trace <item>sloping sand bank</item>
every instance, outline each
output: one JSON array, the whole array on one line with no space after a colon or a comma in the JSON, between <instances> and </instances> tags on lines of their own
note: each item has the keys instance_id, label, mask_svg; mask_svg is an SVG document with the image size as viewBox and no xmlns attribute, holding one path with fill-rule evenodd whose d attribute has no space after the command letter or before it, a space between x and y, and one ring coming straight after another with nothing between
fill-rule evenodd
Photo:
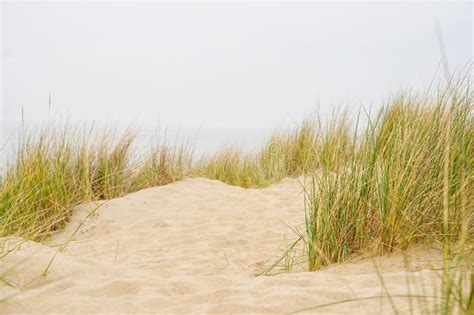
<instances>
[{"instance_id":1,"label":"sloping sand bank","mask_svg":"<svg viewBox=\"0 0 474 315\"><path fill-rule=\"evenodd\" d=\"M84 205L77 208L67 228L53 237L48 246L32 242L24 243L19 250L2 259L0 271L10 285L0 284L0 297L8 299L0 304L1 314L16 313L214 313L287 313L327 303L348 299L383 295L384 291L372 261L367 259L329 267L317 272L304 272L304 261L300 246L296 255L292 272L268 276L255 276L282 255L285 245L285 234L289 242L297 238L290 227L303 231L304 215L302 189L298 180L287 179L276 185L262 190L244 189L208 179L194 178L159 187L148 189L106 202L91 216L85 220L93 205ZM428 250L411 250L412 272L406 273L402 255L394 254L376 259L390 294L433 294L433 284L438 278L434 272L427 270L437 258L436 254ZM320 313L377 314L392 310L388 299L370 299L362 301L340 304L309 311ZM405 298L392 298L401 313L409 311L409 300ZM64 251L58 252L59 245L68 239L82 220L84 222ZM57 252L46 276L40 275ZM408 293L407 277L415 282ZM10 240L9 246L20 240Z\"/></svg>"}]
</instances>

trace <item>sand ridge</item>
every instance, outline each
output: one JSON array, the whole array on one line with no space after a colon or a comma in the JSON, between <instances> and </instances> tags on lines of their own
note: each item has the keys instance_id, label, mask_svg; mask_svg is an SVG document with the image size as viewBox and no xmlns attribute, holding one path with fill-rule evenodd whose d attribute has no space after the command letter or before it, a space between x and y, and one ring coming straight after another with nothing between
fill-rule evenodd
<instances>
[{"instance_id":1,"label":"sand ridge","mask_svg":"<svg viewBox=\"0 0 474 315\"><path fill-rule=\"evenodd\" d=\"M246 189L203 178L191 178L160 187L150 188L119 198L104 202L92 216L86 218L96 204L86 204L77 207L66 229L54 236L44 245L33 242L24 243L19 250L3 258L1 271L11 285L0 285L0 297L11 296L0 304L3 313L131 313L135 314L152 313L288 313L318 305L348 299L380 295L384 292L371 260L366 260L330 266L318 272L305 272L303 244L296 249L294 269L290 272L267 276L255 276L283 254L286 237L289 242L297 238L291 228L304 229L304 209L301 179L287 179L266 189ZM385 283L392 294L407 294L407 276L424 285L411 288L411 293L432 293L432 287L437 278L435 272L428 270L436 260L436 254L428 250L412 251L414 271L407 274L402 256L394 254L375 259L384 275ZM391 311L391 306L386 299L340 304L307 312L314 313L378 314ZM408 311L410 306L406 298L395 299L400 311ZM63 251L57 252L59 248L83 222L79 229ZM56 253L55 257L46 277L40 275Z\"/></svg>"}]
</instances>

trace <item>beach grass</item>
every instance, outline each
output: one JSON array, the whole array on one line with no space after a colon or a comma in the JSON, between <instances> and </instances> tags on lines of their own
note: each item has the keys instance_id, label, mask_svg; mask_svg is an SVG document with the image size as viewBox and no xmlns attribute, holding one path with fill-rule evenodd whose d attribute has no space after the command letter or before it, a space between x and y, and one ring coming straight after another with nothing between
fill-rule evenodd
<instances>
[{"instance_id":1,"label":"beach grass","mask_svg":"<svg viewBox=\"0 0 474 315\"><path fill-rule=\"evenodd\" d=\"M193 167L194 175L219 180L231 185L241 186L247 188L252 187L261 188L277 182L286 177L295 177L309 175L322 168L334 170L337 163L345 163L349 159L352 149L349 145L352 136L349 116L347 110L340 113L336 113L328 123L324 124L318 115L311 115L295 127L274 131L258 152L247 152L241 148L234 146L228 147L212 155L201 158Z\"/></svg>"},{"instance_id":2,"label":"beach grass","mask_svg":"<svg viewBox=\"0 0 474 315\"><path fill-rule=\"evenodd\" d=\"M23 131L15 148L15 156L0 182L0 236L13 235L39 241L65 226L75 205L90 201L115 198L140 189L167 184L188 176L201 176L248 188L265 187L287 177L307 176L310 185L304 187L306 232L299 238L305 242L309 270L315 270L332 263L340 263L357 254L381 255L422 243L439 248L443 254L442 278L436 312L446 314L458 311L468 314L474 310L473 276L474 196L474 101L469 79L461 78L455 82L422 95L402 93L395 96L378 110L375 115L367 115L368 124L360 124L362 114L352 118L347 111L338 112L327 123L317 115L311 116L293 128L275 131L257 152L248 152L234 145L194 161L191 147L187 142L172 144L160 141L146 154L139 154L133 149L137 133L131 129L124 131L97 131L94 127L80 128L49 126L39 131ZM285 260L286 269L291 269L292 260Z\"/></svg>"},{"instance_id":3,"label":"beach grass","mask_svg":"<svg viewBox=\"0 0 474 315\"><path fill-rule=\"evenodd\" d=\"M308 253L310 269L314 270L329 263L340 262L362 249L368 249L375 255L387 253L396 248L406 249L410 245L424 240L436 242L456 242L462 234L471 239L474 231L472 223L474 204L473 172L474 168L474 143L473 96L470 90L457 86L435 96L412 97L407 95L399 95L382 108L366 128L361 139L355 139L351 145L354 149L349 161L341 161L334 169L322 168L322 176L313 176L311 187L306 199Z\"/></svg>"},{"instance_id":4,"label":"beach grass","mask_svg":"<svg viewBox=\"0 0 474 315\"><path fill-rule=\"evenodd\" d=\"M53 232L62 228L67 221L74 206L84 202L115 198L140 189L168 183L183 178L188 162L192 159L190 146L172 147L165 143L155 146L146 157L133 154L133 143L137 134L129 129L122 132L112 131L100 131L90 127L84 131L68 126L62 128L50 125L39 131L22 131L15 150L15 158L1 180L0 189L0 236L14 235L35 240L42 240Z\"/></svg>"},{"instance_id":5,"label":"beach grass","mask_svg":"<svg viewBox=\"0 0 474 315\"><path fill-rule=\"evenodd\" d=\"M473 288L474 184L474 107L473 96L468 80L460 78L455 84L438 90L436 94L417 96L402 93L396 96L373 117L369 117L369 122L361 137L355 137L351 145L354 149L348 162L335 163L336 169L323 168L320 176L313 176L305 197L306 219L306 244L309 269L316 270L328 264L343 262L355 254L368 252L372 255L382 255L398 249L403 250L414 244L425 243L439 248L442 253L444 265L440 273L441 283L433 312L445 314L457 313L470 314L473 310Z\"/></svg>"}]
</instances>

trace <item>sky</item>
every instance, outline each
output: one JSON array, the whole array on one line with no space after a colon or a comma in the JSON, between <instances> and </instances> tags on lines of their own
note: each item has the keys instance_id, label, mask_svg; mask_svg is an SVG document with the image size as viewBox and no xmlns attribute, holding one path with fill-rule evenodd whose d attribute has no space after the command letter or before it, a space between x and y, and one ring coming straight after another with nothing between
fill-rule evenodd
<instances>
[{"instance_id":1,"label":"sky","mask_svg":"<svg viewBox=\"0 0 474 315\"><path fill-rule=\"evenodd\" d=\"M428 86L437 72L441 58L434 22L439 20L450 69L461 68L472 60L472 6L470 2L375 3L371 2L349 3L284 3L216 3L116 2L96 3L34 2L1 2L1 112L3 125L14 124L23 119L29 122L43 122L51 119L84 122L131 124L142 126L160 126L190 130L207 130L210 135L225 134L225 130L240 130L252 138L252 130L268 130L288 125L317 110L326 116L337 107L376 106L401 89L422 90Z\"/></svg>"}]
</instances>

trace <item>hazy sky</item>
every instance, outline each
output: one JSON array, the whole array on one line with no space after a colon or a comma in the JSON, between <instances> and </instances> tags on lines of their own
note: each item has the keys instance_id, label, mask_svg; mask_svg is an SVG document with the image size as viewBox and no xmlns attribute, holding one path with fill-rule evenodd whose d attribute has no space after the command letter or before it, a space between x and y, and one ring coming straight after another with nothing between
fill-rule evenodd
<instances>
[{"instance_id":1,"label":"hazy sky","mask_svg":"<svg viewBox=\"0 0 474 315\"><path fill-rule=\"evenodd\" d=\"M40 121L48 119L48 115L82 121L116 121L151 125L157 121L166 126L217 128L268 129L299 119L319 105L323 114L342 104L358 107L362 104L376 103L401 88L420 89L432 80L441 58L435 31L435 18L440 20L450 67L455 68L465 64L472 59L472 7L471 3L338 3L264 3L256 4L234 3L136 3L132 2L84 3L2 3L2 48L1 53L2 95L2 115L4 120L19 121L22 106L27 120ZM48 114L48 93L52 94L52 108Z\"/></svg>"}]
</instances>

